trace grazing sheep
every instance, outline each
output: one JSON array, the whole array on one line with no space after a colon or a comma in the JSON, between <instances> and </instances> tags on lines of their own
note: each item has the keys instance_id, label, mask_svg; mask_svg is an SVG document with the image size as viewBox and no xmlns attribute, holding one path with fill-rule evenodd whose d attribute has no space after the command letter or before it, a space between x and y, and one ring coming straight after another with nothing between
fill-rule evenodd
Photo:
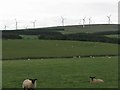
<instances>
[{"instance_id":1,"label":"grazing sheep","mask_svg":"<svg viewBox=\"0 0 120 90\"><path fill-rule=\"evenodd\" d=\"M30 60L30 58L27 59Z\"/></svg>"},{"instance_id":2,"label":"grazing sheep","mask_svg":"<svg viewBox=\"0 0 120 90\"><path fill-rule=\"evenodd\" d=\"M34 89L36 86L36 80L38 79L27 79L23 81L23 85L21 86L25 89L23 90L34 90Z\"/></svg>"},{"instance_id":3,"label":"grazing sheep","mask_svg":"<svg viewBox=\"0 0 120 90\"><path fill-rule=\"evenodd\" d=\"M105 82L101 79L97 79L94 77L89 77L90 79L90 83L102 83Z\"/></svg>"},{"instance_id":4,"label":"grazing sheep","mask_svg":"<svg viewBox=\"0 0 120 90\"><path fill-rule=\"evenodd\" d=\"M112 57L107 57L110 58Z\"/></svg>"}]
</instances>

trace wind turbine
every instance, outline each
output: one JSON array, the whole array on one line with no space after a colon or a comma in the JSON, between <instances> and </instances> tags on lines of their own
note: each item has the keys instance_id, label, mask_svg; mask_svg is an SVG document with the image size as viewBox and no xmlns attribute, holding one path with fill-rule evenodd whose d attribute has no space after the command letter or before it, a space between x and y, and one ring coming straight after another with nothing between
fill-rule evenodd
<instances>
[{"instance_id":1,"label":"wind turbine","mask_svg":"<svg viewBox=\"0 0 120 90\"><path fill-rule=\"evenodd\" d=\"M87 17L85 17L81 20L83 20L83 29L85 26L85 18Z\"/></svg>"},{"instance_id":2,"label":"wind turbine","mask_svg":"<svg viewBox=\"0 0 120 90\"><path fill-rule=\"evenodd\" d=\"M111 15L110 15L106 17L108 18L108 24L112 23L111 22Z\"/></svg>"},{"instance_id":3,"label":"wind turbine","mask_svg":"<svg viewBox=\"0 0 120 90\"><path fill-rule=\"evenodd\" d=\"M89 24L91 24L91 16L89 19Z\"/></svg>"},{"instance_id":4,"label":"wind turbine","mask_svg":"<svg viewBox=\"0 0 120 90\"><path fill-rule=\"evenodd\" d=\"M81 20L80 18L79 25L81 25L82 18Z\"/></svg>"},{"instance_id":5,"label":"wind turbine","mask_svg":"<svg viewBox=\"0 0 120 90\"><path fill-rule=\"evenodd\" d=\"M65 20L61 15L62 22L62 26L64 26L64 20Z\"/></svg>"},{"instance_id":6,"label":"wind turbine","mask_svg":"<svg viewBox=\"0 0 120 90\"><path fill-rule=\"evenodd\" d=\"M23 28L28 29L28 25Z\"/></svg>"},{"instance_id":7,"label":"wind turbine","mask_svg":"<svg viewBox=\"0 0 120 90\"><path fill-rule=\"evenodd\" d=\"M7 26L5 24L4 26L4 30L6 30Z\"/></svg>"},{"instance_id":8,"label":"wind turbine","mask_svg":"<svg viewBox=\"0 0 120 90\"><path fill-rule=\"evenodd\" d=\"M16 31L18 28L18 23L16 19L15 18L15 23Z\"/></svg>"},{"instance_id":9,"label":"wind turbine","mask_svg":"<svg viewBox=\"0 0 120 90\"><path fill-rule=\"evenodd\" d=\"M33 28L35 28L36 22L36 20L35 20L31 23L33 23Z\"/></svg>"}]
</instances>

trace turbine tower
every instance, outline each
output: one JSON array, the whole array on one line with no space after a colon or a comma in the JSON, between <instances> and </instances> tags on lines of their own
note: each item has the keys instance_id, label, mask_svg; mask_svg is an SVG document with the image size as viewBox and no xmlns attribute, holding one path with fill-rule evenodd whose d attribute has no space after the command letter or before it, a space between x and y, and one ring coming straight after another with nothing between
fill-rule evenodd
<instances>
[{"instance_id":1,"label":"turbine tower","mask_svg":"<svg viewBox=\"0 0 120 90\"><path fill-rule=\"evenodd\" d=\"M87 17L85 17L81 20L83 20L83 29L85 26L85 18Z\"/></svg>"},{"instance_id":2,"label":"turbine tower","mask_svg":"<svg viewBox=\"0 0 120 90\"><path fill-rule=\"evenodd\" d=\"M31 23L33 23L33 28L35 28L36 22L36 20L35 20Z\"/></svg>"},{"instance_id":3,"label":"turbine tower","mask_svg":"<svg viewBox=\"0 0 120 90\"><path fill-rule=\"evenodd\" d=\"M106 17L108 18L108 24L112 23L111 22L111 15L110 15Z\"/></svg>"},{"instance_id":4,"label":"turbine tower","mask_svg":"<svg viewBox=\"0 0 120 90\"><path fill-rule=\"evenodd\" d=\"M89 19L89 26L91 23L91 16Z\"/></svg>"},{"instance_id":5,"label":"turbine tower","mask_svg":"<svg viewBox=\"0 0 120 90\"><path fill-rule=\"evenodd\" d=\"M16 31L18 28L18 23L16 19L15 18L15 23Z\"/></svg>"},{"instance_id":6,"label":"turbine tower","mask_svg":"<svg viewBox=\"0 0 120 90\"><path fill-rule=\"evenodd\" d=\"M28 25L23 28L28 29Z\"/></svg>"},{"instance_id":7,"label":"turbine tower","mask_svg":"<svg viewBox=\"0 0 120 90\"><path fill-rule=\"evenodd\" d=\"M64 19L61 15L62 22L62 26L64 26Z\"/></svg>"},{"instance_id":8,"label":"turbine tower","mask_svg":"<svg viewBox=\"0 0 120 90\"><path fill-rule=\"evenodd\" d=\"M4 26L4 30L6 30L7 26L5 24Z\"/></svg>"},{"instance_id":9,"label":"turbine tower","mask_svg":"<svg viewBox=\"0 0 120 90\"><path fill-rule=\"evenodd\" d=\"M79 25L81 25L82 18L81 20L80 18Z\"/></svg>"}]
</instances>

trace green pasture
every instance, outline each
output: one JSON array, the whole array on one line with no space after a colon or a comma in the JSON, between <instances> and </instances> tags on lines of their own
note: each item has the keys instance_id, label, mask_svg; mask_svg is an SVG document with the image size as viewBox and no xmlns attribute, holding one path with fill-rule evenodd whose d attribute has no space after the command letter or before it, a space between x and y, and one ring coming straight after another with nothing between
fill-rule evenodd
<instances>
[{"instance_id":1,"label":"green pasture","mask_svg":"<svg viewBox=\"0 0 120 90\"><path fill-rule=\"evenodd\" d=\"M2 87L2 40L0 38L0 90Z\"/></svg>"},{"instance_id":2,"label":"green pasture","mask_svg":"<svg viewBox=\"0 0 120 90\"><path fill-rule=\"evenodd\" d=\"M33 57L31 58L40 57L62 57L77 56L81 56L85 55L83 56L90 55L117 55L118 53L118 45L116 44L105 43L95 42L90 42L74 41L66 41L58 40L60 41L56 40L3 40L2 43L3 46L2 49L3 52L2 53L3 59L20 58L25 57Z\"/></svg>"},{"instance_id":3,"label":"green pasture","mask_svg":"<svg viewBox=\"0 0 120 90\"><path fill-rule=\"evenodd\" d=\"M2 58L5 59L9 59L7 60L3 60L2 63L2 84L3 88L21 88L22 82L24 79L29 78L36 78L38 79L37 84L37 88L117 88L118 86L118 55L118 45L116 44L104 43L98 42L94 42L74 41L52 40L48 40L28 39L24 39L22 40L3 40L2 43ZM92 76L96 76L96 78L100 78L104 80L106 82L99 84L90 84L89 81L89 76ZM94 55L92 56L100 55L102 57L97 57L77 58L74 56L86 56L89 55ZM32 58L41 57L56 57L53 59L46 59L42 58L36 59L31 59L32 56ZM27 57L31 60L25 59L16 60L15 58L24 58L22 57L28 58ZM63 58L65 57L69 57L71 56L75 58ZM110 56L108 55L117 55L115 56ZM14 59L15 60L10 60L10 59Z\"/></svg>"},{"instance_id":4,"label":"green pasture","mask_svg":"<svg viewBox=\"0 0 120 90\"><path fill-rule=\"evenodd\" d=\"M0 90L2 87L2 60L0 60Z\"/></svg>"},{"instance_id":5,"label":"green pasture","mask_svg":"<svg viewBox=\"0 0 120 90\"><path fill-rule=\"evenodd\" d=\"M117 35L104 35L110 38L119 38L119 36Z\"/></svg>"},{"instance_id":6,"label":"green pasture","mask_svg":"<svg viewBox=\"0 0 120 90\"><path fill-rule=\"evenodd\" d=\"M89 24L85 25L84 29L83 26L84 25L75 25L67 26L61 27L63 26L59 27L56 28L63 28L64 30L65 31L60 31L64 34L68 34L77 33L92 33L99 32L112 31L117 31L118 29L118 25L116 24L94 24L88 25Z\"/></svg>"},{"instance_id":7,"label":"green pasture","mask_svg":"<svg viewBox=\"0 0 120 90\"><path fill-rule=\"evenodd\" d=\"M19 35L24 39L28 39L26 40L31 39L38 39L38 35Z\"/></svg>"},{"instance_id":8,"label":"green pasture","mask_svg":"<svg viewBox=\"0 0 120 90\"><path fill-rule=\"evenodd\" d=\"M118 86L118 57L110 57L112 58L104 57L97 57L93 58L83 58L59 59L43 59L19 60L6 60L2 62L3 64L3 79L3 88L21 88L22 83L24 79L29 78L36 78L38 79L37 84L37 88L117 88ZM96 78L100 78L104 80L104 83L98 84L90 84L89 81L89 76L92 76L96 76Z\"/></svg>"}]
</instances>

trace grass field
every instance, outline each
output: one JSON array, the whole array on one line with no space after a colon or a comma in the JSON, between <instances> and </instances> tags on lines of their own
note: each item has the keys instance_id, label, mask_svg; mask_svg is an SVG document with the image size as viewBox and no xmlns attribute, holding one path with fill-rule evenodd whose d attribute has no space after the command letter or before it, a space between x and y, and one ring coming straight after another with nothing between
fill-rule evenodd
<instances>
[{"instance_id":1,"label":"grass field","mask_svg":"<svg viewBox=\"0 0 120 90\"><path fill-rule=\"evenodd\" d=\"M74 56L91 55L117 55L118 53L118 45L116 44L103 43L97 42L90 42L74 41L66 41L58 40L60 41L54 40L3 40L2 45L3 43L3 48L2 46L3 52L3 59L9 58L13 58L30 57L34 57L32 58L39 57L65 57Z\"/></svg>"},{"instance_id":2,"label":"grass field","mask_svg":"<svg viewBox=\"0 0 120 90\"><path fill-rule=\"evenodd\" d=\"M2 87L2 60L0 60L0 90Z\"/></svg>"},{"instance_id":3,"label":"grass field","mask_svg":"<svg viewBox=\"0 0 120 90\"><path fill-rule=\"evenodd\" d=\"M116 44L105 43L95 42L72 41L54 40L49 40L25 39L23 40L3 40L2 43L2 53L3 59L9 59L7 60L3 60L2 65L2 73L3 75L2 80L2 84L3 88L21 88L22 82L24 79L29 78L36 78L38 79L37 84L37 88L117 88L118 86L118 45ZM104 79L105 83L97 84L90 84L89 81L89 76L90 76L93 75L97 77L95 78L99 78ZM94 56L99 55L102 57L98 57L74 58L65 58L63 57L76 56L82 56L82 55L86 56L87 55L92 55ZM42 58L37 59L33 59L27 60L31 57L35 58L38 57L56 57L53 59L46 59ZM14 58L20 58L22 57L26 57L26 59L23 59L17 60ZM109 55L117 55L115 56L107 56ZM13 60L8 60L10 59L15 59ZM104 57L102 56L100 55L104 55Z\"/></svg>"},{"instance_id":4,"label":"grass field","mask_svg":"<svg viewBox=\"0 0 120 90\"><path fill-rule=\"evenodd\" d=\"M2 40L0 38L0 90L2 87ZM0 33L1 33L1 32L0 31Z\"/></svg>"},{"instance_id":5,"label":"grass field","mask_svg":"<svg viewBox=\"0 0 120 90\"><path fill-rule=\"evenodd\" d=\"M111 38L119 38L119 36L117 35L104 35Z\"/></svg>"},{"instance_id":6,"label":"grass field","mask_svg":"<svg viewBox=\"0 0 120 90\"><path fill-rule=\"evenodd\" d=\"M22 82L24 79L29 78L36 78L38 79L37 84L37 88L117 88L118 86L118 57L110 57L112 58L104 57L97 57L93 58L84 58L58 59L49 59L39 60L41 59L36 60L32 59L33 60L7 60L3 61L3 88L21 88ZM99 84L90 84L89 81L89 76L90 76L93 75L104 80L106 82Z\"/></svg>"},{"instance_id":7,"label":"grass field","mask_svg":"<svg viewBox=\"0 0 120 90\"><path fill-rule=\"evenodd\" d=\"M52 27L48 27L49 30L49 28L58 29L64 29L64 31L60 31L64 34L68 34L77 33L82 33L80 32L85 33L91 33L98 32L111 31L117 31L118 29L118 25L116 24L92 24L88 25L89 24L85 25L84 29L83 26L84 25L74 25L66 26L62 27L64 26Z\"/></svg>"},{"instance_id":8,"label":"grass field","mask_svg":"<svg viewBox=\"0 0 120 90\"><path fill-rule=\"evenodd\" d=\"M70 26L60 27L57 28L64 28L64 31L60 31L65 34L78 33L82 33L80 32L85 33L91 33L98 32L111 31L117 31L118 29L118 25L116 24L92 24L90 25L85 25L84 29L83 26L84 25L77 25L73 26L75 25Z\"/></svg>"},{"instance_id":9,"label":"grass field","mask_svg":"<svg viewBox=\"0 0 120 90\"><path fill-rule=\"evenodd\" d=\"M38 35L19 35L24 39L28 39L26 40L31 39L29 40L34 39L38 39Z\"/></svg>"}]
</instances>

